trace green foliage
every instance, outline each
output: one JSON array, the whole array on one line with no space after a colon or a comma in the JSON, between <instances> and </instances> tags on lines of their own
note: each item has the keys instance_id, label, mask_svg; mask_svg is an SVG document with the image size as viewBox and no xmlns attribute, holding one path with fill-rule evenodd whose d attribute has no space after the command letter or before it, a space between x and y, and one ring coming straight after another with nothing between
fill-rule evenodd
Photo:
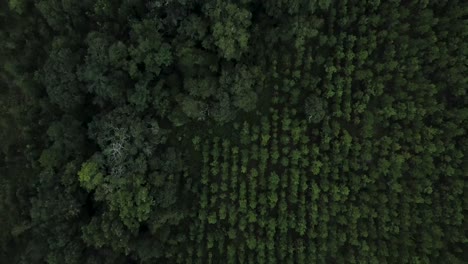
<instances>
[{"instance_id":1,"label":"green foliage","mask_svg":"<svg viewBox=\"0 0 468 264\"><path fill-rule=\"evenodd\" d=\"M10 9L21 15L25 11L26 5L27 4L25 0L9 0L8 3Z\"/></svg>"},{"instance_id":2,"label":"green foliage","mask_svg":"<svg viewBox=\"0 0 468 264\"><path fill-rule=\"evenodd\" d=\"M311 96L306 98L304 107L306 116L308 121L314 123L318 123L325 117L326 113L326 105L323 100L315 96Z\"/></svg>"},{"instance_id":3,"label":"green foliage","mask_svg":"<svg viewBox=\"0 0 468 264\"><path fill-rule=\"evenodd\" d=\"M135 1L10 0L0 2L0 98L0 227L0 262L11 263L443 263L463 263L467 242L464 219L466 210L464 178L466 174L467 121L466 13L461 1L357 1L301 0L269 1L169 0Z\"/></svg>"},{"instance_id":4,"label":"green foliage","mask_svg":"<svg viewBox=\"0 0 468 264\"><path fill-rule=\"evenodd\" d=\"M98 186L103 182L103 175L99 170L98 164L94 162L87 162L83 164L81 169L78 173L78 175L80 183L85 189L90 190L94 189Z\"/></svg>"},{"instance_id":5,"label":"green foliage","mask_svg":"<svg viewBox=\"0 0 468 264\"><path fill-rule=\"evenodd\" d=\"M83 100L83 96L80 90L80 86L76 72L76 67L78 63L78 56L71 49L67 47L64 39L57 39L52 45L52 50L49 54L49 57L38 77L46 88L51 102L58 105L65 110L78 107Z\"/></svg>"},{"instance_id":6,"label":"green foliage","mask_svg":"<svg viewBox=\"0 0 468 264\"><path fill-rule=\"evenodd\" d=\"M247 10L232 3L225 4L220 2L213 6L209 4L205 7L209 11L208 15L212 18L212 32L215 45L219 48L223 57L229 60L234 59L239 59L242 54L248 49L248 43L250 35L247 28L251 25L251 13Z\"/></svg>"}]
</instances>

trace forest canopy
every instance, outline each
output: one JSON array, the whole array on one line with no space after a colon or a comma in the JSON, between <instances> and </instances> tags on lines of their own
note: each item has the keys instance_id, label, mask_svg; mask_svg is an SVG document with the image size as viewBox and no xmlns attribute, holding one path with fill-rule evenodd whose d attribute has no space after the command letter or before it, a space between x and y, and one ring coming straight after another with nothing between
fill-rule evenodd
<instances>
[{"instance_id":1,"label":"forest canopy","mask_svg":"<svg viewBox=\"0 0 468 264\"><path fill-rule=\"evenodd\" d=\"M101 263L256 263L464 263L468 249L467 217L468 89L468 4L458 0L333 1L329 0L131 0L8 0L0 2L0 239L0 263L96 264Z\"/></svg>"}]
</instances>

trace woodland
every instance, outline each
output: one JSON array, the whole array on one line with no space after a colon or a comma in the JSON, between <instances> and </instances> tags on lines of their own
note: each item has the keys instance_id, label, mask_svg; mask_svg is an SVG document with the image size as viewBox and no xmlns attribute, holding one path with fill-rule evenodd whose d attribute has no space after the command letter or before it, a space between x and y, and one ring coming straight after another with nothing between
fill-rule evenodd
<instances>
[{"instance_id":1,"label":"woodland","mask_svg":"<svg viewBox=\"0 0 468 264\"><path fill-rule=\"evenodd\" d=\"M460 0L56 0L2 0L0 6L0 263L99 264L199 263L248 264L372 263L421 264L430 263L459 264L468 260L467 188L468 154L468 3Z\"/></svg>"}]
</instances>

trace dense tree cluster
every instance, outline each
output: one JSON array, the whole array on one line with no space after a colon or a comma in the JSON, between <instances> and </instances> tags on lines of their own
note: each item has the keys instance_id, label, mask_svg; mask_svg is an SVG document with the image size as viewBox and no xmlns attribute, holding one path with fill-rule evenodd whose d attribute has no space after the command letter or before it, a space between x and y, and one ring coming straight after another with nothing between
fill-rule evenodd
<instances>
[{"instance_id":1,"label":"dense tree cluster","mask_svg":"<svg viewBox=\"0 0 468 264\"><path fill-rule=\"evenodd\" d=\"M460 0L365 1L293 0L254 1L250 0L164 0L136 1L9 0L0 2L0 211L0 262L11 263L363 263L463 263L467 249L466 222L466 180L468 144L468 77L467 58L468 45L467 6Z\"/></svg>"}]
</instances>

